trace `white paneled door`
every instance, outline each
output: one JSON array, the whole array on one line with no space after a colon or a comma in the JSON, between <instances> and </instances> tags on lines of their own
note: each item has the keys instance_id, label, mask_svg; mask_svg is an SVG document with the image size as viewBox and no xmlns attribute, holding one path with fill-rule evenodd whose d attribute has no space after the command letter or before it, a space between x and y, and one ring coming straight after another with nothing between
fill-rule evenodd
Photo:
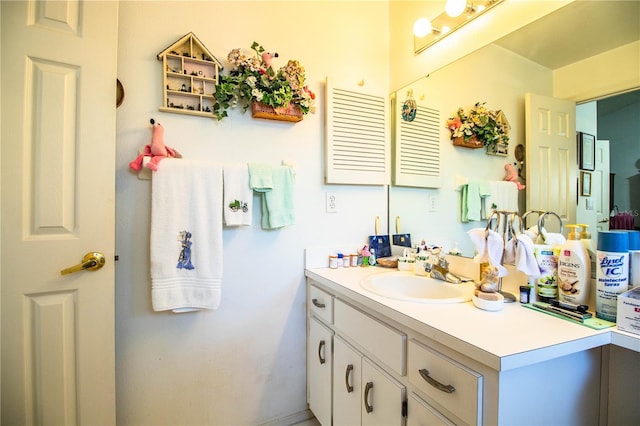
<instances>
[{"instance_id":1,"label":"white paneled door","mask_svg":"<svg viewBox=\"0 0 640 426\"><path fill-rule=\"evenodd\" d=\"M115 109L118 5L116 1L1 1L1 149L1 217L2 261L1 268L2 424L54 425L115 425L114 277ZM86 258L88 269L62 276L61 270L81 263L86 253L102 252L106 263Z\"/></svg>"},{"instance_id":2,"label":"white paneled door","mask_svg":"<svg viewBox=\"0 0 640 426\"><path fill-rule=\"evenodd\" d=\"M596 240L598 231L609 231L609 219L611 207L610 202L610 140L596 140L595 153L595 169L592 180L592 194L596 211L596 226L591 226L592 240L595 234Z\"/></svg>"},{"instance_id":3,"label":"white paneled door","mask_svg":"<svg viewBox=\"0 0 640 426\"><path fill-rule=\"evenodd\" d=\"M526 129L526 209L531 210L555 212L561 219L564 224L575 223L578 181L576 149L576 133L575 129L576 115L575 102L527 93L525 97ZM545 221L545 228L551 232L558 232L559 226L555 218L551 217ZM535 225L530 222L527 226Z\"/></svg>"}]
</instances>

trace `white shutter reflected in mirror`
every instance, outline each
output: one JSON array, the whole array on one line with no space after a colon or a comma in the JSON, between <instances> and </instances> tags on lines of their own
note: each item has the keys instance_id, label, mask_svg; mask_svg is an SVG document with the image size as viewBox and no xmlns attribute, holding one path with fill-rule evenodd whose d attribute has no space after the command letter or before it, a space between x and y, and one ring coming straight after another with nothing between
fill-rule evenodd
<instances>
[{"instance_id":1,"label":"white shutter reflected in mirror","mask_svg":"<svg viewBox=\"0 0 640 426\"><path fill-rule=\"evenodd\" d=\"M441 188L440 134L442 126L439 109L419 104L416 104L415 116L411 122L402 118L403 103L399 100L392 101L394 113L393 123L394 133L393 162L393 185L429 188Z\"/></svg>"},{"instance_id":2,"label":"white shutter reflected in mirror","mask_svg":"<svg viewBox=\"0 0 640 426\"><path fill-rule=\"evenodd\" d=\"M326 128L325 165L325 183L332 184L386 185L389 181L389 163L388 124L388 97L382 93L376 94L364 84L353 87L336 87L331 79L327 78L326 87Z\"/></svg>"}]
</instances>

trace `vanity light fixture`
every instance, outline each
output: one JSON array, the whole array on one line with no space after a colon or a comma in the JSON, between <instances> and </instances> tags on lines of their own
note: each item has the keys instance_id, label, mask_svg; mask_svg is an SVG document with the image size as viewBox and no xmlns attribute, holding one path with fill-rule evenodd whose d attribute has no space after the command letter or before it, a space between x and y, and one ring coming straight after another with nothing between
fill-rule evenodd
<instances>
[{"instance_id":1,"label":"vanity light fixture","mask_svg":"<svg viewBox=\"0 0 640 426\"><path fill-rule=\"evenodd\" d=\"M414 38L414 53L419 53L441 39L487 11L505 0L447 0L445 7L445 11L432 20L423 17L417 20L413 26Z\"/></svg>"},{"instance_id":2,"label":"vanity light fixture","mask_svg":"<svg viewBox=\"0 0 640 426\"><path fill-rule=\"evenodd\" d=\"M449 17L455 18L460 15L464 12L467 7L467 3L466 0L447 0L445 7L445 11Z\"/></svg>"}]
</instances>

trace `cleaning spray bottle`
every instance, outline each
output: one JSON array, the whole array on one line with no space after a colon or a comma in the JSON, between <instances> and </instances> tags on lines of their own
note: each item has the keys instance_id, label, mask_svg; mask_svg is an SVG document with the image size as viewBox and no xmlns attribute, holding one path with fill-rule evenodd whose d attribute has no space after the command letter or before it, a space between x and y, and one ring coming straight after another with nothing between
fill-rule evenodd
<instances>
[{"instance_id":1,"label":"cleaning spray bottle","mask_svg":"<svg viewBox=\"0 0 640 426\"><path fill-rule=\"evenodd\" d=\"M566 243L562 246L558 255L558 297L561 302L568 302L578 305L588 304L588 297L591 269L589 255L586 248L580 240L580 235L577 231L578 225L571 225L569 224L565 226L569 229L568 237Z\"/></svg>"},{"instance_id":2,"label":"cleaning spray bottle","mask_svg":"<svg viewBox=\"0 0 640 426\"><path fill-rule=\"evenodd\" d=\"M591 268L590 269L590 289L595 289L596 277L596 272L597 262L595 245L592 239L591 233L588 230L589 225L585 224L577 224L577 226L581 227L580 237L580 241L583 245L587 251L589 258Z\"/></svg>"},{"instance_id":3,"label":"cleaning spray bottle","mask_svg":"<svg viewBox=\"0 0 640 426\"><path fill-rule=\"evenodd\" d=\"M616 322L617 316L617 295L628 290L629 264L629 256L628 252L629 244L629 238L627 233L616 231L598 231L597 255L596 292L596 316L607 321Z\"/></svg>"}]
</instances>

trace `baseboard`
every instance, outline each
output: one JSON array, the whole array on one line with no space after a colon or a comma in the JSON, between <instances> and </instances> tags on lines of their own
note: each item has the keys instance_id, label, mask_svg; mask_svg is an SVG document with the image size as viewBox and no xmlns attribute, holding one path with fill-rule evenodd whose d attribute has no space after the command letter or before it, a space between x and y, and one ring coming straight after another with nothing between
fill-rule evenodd
<instances>
[{"instance_id":1,"label":"baseboard","mask_svg":"<svg viewBox=\"0 0 640 426\"><path fill-rule=\"evenodd\" d=\"M291 414L281 418L275 419L265 423L264 423L259 426L291 426L296 424L313 418L314 416L312 412L308 409L302 411Z\"/></svg>"}]
</instances>

